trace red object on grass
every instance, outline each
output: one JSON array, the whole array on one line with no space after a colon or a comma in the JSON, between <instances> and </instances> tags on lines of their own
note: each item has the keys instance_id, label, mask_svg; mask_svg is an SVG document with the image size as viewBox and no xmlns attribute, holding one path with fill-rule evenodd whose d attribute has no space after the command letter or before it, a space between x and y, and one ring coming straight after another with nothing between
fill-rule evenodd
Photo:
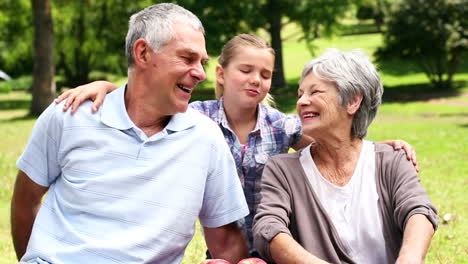
<instances>
[{"instance_id":1,"label":"red object on grass","mask_svg":"<svg viewBox=\"0 0 468 264\"><path fill-rule=\"evenodd\" d=\"M199 264L231 264L230 262L222 259L208 259L203 261Z\"/></svg>"},{"instance_id":2,"label":"red object on grass","mask_svg":"<svg viewBox=\"0 0 468 264\"><path fill-rule=\"evenodd\" d=\"M246 258L248 259L244 259L237 263L238 264L267 264L266 262L261 259L257 258Z\"/></svg>"}]
</instances>

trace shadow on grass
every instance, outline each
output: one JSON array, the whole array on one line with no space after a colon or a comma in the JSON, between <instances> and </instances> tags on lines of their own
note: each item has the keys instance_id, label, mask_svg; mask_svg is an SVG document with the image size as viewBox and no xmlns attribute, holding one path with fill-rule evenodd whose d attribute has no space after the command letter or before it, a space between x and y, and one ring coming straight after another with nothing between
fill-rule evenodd
<instances>
[{"instance_id":1,"label":"shadow on grass","mask_svg":"<svg viewBox=\"0 0 468 264\"><path fill-rule=\"evenodd\" d=\"M15 117L13 118L0 120L0 123L6 123L19 122L24 121L35 120L39 117L32 115L30 115L29 113L23 116Z\"/></svg>"},{"instance_id":2,"label":"shadow on grass","mask_svg":"<svg viewBox=\"0 0 468 264\"><path fill-rule=\"evenodd\" d=\"M453 83L453 89L447 90L442 90L433 88L427 83L422 83L411 85L389 86L384 86L383 102L406 102L425 101L433 99L438 99L459 96L463 93L459 89L468 86L467 81L457 81ZM297 99L297 91L299 78L297 78L288 80L288 88L277 89L272 91L278 109L287 112L294 112Z\"/></svg>"},{"instance_id":3,"label":"shadow on grass","mask_svg":"<svg viewBox=\"0 0 468 264\"><path fill-rule=\"evenodd\" d=\"M433 99L438 99L459 96L463 93L458 90L467 85L466 81L458 81L453 83L453 88L449 90L444 90L432 88L429 84L425 83L421 83L412 85L388 86L384 86L383 102L406 102L421 101L425 101Z\"/></svg>"},{"instance_id":4,"label":"shadow on grass","mask_svg":"<svg viewBox=\"0 0 468 264\"><path fill-rule=\"evenodd\" d=\"M462 128L468 128L468 123L464 124L457 125L460 126Z\"/></svg>"},{"instance_id":5,"label":"shadow on grass","mask_svg":"<svg viewBox=\"0 0 468 264\"><path fill-rule=\"evenodd\" d=\"M10 110L25 109L29 109L31 104L31 100L25 99L17 99L13 100L1 100L0 103L0 110Z\"/></svg>"}]
</instances>

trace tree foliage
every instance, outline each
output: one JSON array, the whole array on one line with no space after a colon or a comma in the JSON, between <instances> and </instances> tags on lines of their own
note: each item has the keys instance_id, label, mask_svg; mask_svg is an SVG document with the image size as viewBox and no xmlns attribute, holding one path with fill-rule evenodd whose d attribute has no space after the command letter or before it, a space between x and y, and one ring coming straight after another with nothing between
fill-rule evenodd
<instances>
[{"instance_id":1,"label":"tree foliage","mask_svg":"<svg viewBox=\"0 0 468 264\"><path fill-rule=\"evenodd\" d=\"M468 49L468 5L465 0L406 0L404 1L399 1L392 7L390 16L387 22L387 32L385 32L384 39L385 46L380 49L377 54L380 59L385 59L391 57L397 57L415 62L424 72L428 77L433 85L438 88L451 88L453 76L462 59L466 57Z\"/></svg>"},{"instance_id":2,"label":"tree foliage","mask_svg":"<svg viewBox=\"0 0 468 264\"><path fill-rule=\"evenodd\" d=\"M389 5L388 0L362 0L357 2L357 9L356 18L360 20L372 19L377 27L379 32L381 31L381 27L384 21L386 10Z\"/></svg>"},{"instance_id":3,"label":"tree foliage","mask_svg":"<svg viewBox=\"0 0 468 264\"><path fill-rule=\"evenodd\" d=\"M33 34L31 4L29 0L4 0L0 2L0 68L13 77L17 77L24 74L31 74L33 66L32 54Z\"/></svg>"},{"instance_id":4,"label":"tree foliage","mask_svg":"<svg viewBox=\"0 0 468 264\"><path fill-rule=\"evenodd\" d=\"M127 67L124 52L124 42L130 15L145 7L162 1L143 0L139 1L127 0L82 0L78 1L58 0L51 0L53 5L53 13L55 40L55 54L56 72L61 77L61 83L71 87L89 81L91 71L98 71L125 74ZM313 49L312 41L315 37L330 35L340 18L351 4L352 0L260 0L256 1L246 0L227 1L209 0L172 0L197 14L202 21L206 30L207 51L212 55L217 55L227 40L240 33L253 32L262 29L269 33L271 43L276 52L275 70L273 87L285 87L282 59L282 45L281 29L288 23L298 23L305 33L302 37L310 43L309 48ZM26 73L30 74L32 70L32 20L29 0L5 0L0 3L0 67L14 76Z\"/></svg>"},{"instance_id":5,"label":"tree foliage","mask_svg":"<svg viewBox=\"0 0 468 264\"><path fill-rule=\"evenodd\" d=\"M125 38L128 26L128 20L131 14L146 6L151 5L151 1L109 0L104 1L98 0L86 0L78 1L56 0L54 19L56 26L55 34L56 40L57 72L65 78L65 84L72 87L78 85L88 82L91 71L96 71L111 72L121 74L126 74L125 45Z\"/></svg>"}]
</instances>

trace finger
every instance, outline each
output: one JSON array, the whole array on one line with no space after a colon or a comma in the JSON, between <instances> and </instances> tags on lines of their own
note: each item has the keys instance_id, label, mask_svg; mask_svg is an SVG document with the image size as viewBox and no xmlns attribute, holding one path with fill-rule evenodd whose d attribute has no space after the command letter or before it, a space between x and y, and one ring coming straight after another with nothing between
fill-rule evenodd
<instances>
[{"instance_id":1,"label":"finger","mask_svg":"<svg viewBox=\"0 0 468 264\"><path fill-rule=\"evenodd\" d=\"M59 103L69 96L69 95L71 91L69 90L65 92L58 96L54 101L55 103Z\"/></svg>"},{"instance_id":2,"label":"finger","mask_svg":"<svg viewBox=\"0 0 468 264\"><path fill-rule=\"evenodd\" d=\"M412 158L413 164L417 167L418 164L416 155L416 151L414 149L412 152Z\"/></svg>"},{"instance_id":3,"label":"finger","mask_svg":"<svg viewBox=\"0 0 468 264\"><path fill-rule=\"evenodd\" d=\"M98 94L95 99L93 104L92 111L95 112L98 110L102 103L104 98L105 94Z\"/></svg>"},{"instance_id":4,"label":"finger","mask_svg":"<svg viewBox=\"0 0 468 264\"><path fill-rule=\"evenodd\" d=\"M72 110L71 112L72 114L76 112L80 104L84 101L84 97L82 95L78 95L74 100L72 106Z\"/></svg>"},{"instance_id":5,"label":"finger","mask_svg":"<svg viewBox=\"0 0 468 264\"><path fill-rule=\"evenodd\" d=\"M63 108L64 111L67 111L72 104L73 104L76 99L76 97L75 93L70 92L67 96L66 101Z\"/></svg>"},{"instance_id":6,"label":"finger","mask_svg":"<svg viewBox=\"0 0 468 264\"><path fill-rule=\"evenodd\" d=\"M398 150L402 149L403 145L402 147L402 141L400 140L396 140L393 142L393 146L394 150Z\"/></svg>"}]
</instances>

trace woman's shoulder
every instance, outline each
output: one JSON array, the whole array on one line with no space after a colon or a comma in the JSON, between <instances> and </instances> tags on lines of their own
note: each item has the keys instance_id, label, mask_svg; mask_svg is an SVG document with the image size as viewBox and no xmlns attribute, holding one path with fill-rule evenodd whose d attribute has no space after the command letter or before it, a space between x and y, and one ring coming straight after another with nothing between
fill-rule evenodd
<instances>
[{"instance_id":1,"label":"woman's shoulder","mask_svg":"<svg viewBox=\"0 0 468 264\"><path fill-rule=\"evenodd\" d=\"M290 166L290 165L294 163L299 162L300 152L301 151L296 151L298 152L276 154L268 159L268 162L273 163L280 165Z\"/></svg>"}]
</instances>

